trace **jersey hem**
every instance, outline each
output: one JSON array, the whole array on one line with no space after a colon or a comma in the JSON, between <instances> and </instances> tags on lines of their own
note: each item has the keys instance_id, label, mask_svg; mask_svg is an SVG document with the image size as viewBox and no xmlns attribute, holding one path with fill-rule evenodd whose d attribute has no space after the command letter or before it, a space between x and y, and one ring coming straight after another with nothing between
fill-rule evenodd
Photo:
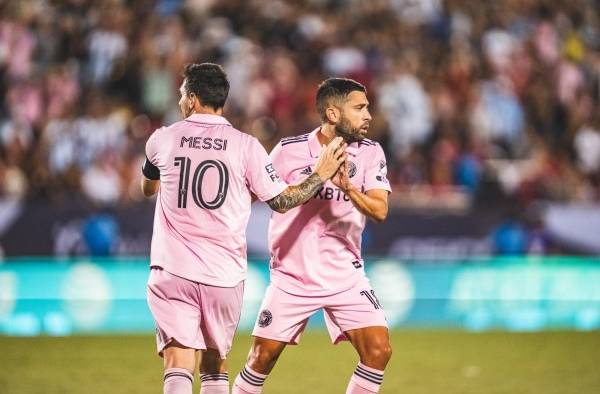
<instances>
[{"instance_id":1,"label":"jersey hem","mask_svg":"<svg viewBox=\"0 0 600 394\"><path fill-rule=\"evenodd\" d=\"M250 334L254 337L258 337L259 338L273 340L285 343L288 345L298 345L298 342L293 340L293 338L288 338L280 337L273 335L263 335L253 330L252 334Z\"/></svg>"},{"instance_id":2,"label":"jersey hem","mask_svg":"<svg viewBox=\"0 0 600 394\"><path fill-rule=\"evenodd\" d=\"M216 280L199 275L197 276L193 275L189 275L186 273L182 273L158 263L151 263L150 268L158 267L164 270L170 274L193 282L209 286L217 287L232 288L237 286L246 279L244 275L236 281L228 281Z\"/></svg>"},{"instance_id":3,"label":"jersey hem","mask_svg":"<svg viewBox=\"0 0 600 394\"><path fill-rule=\"evenodd\" d=\"M277 277L277 275L273 275L273 271L271 271L271 279L270 284L287 293L295 296L308 297L316 297L331 296L349 290L363 279L369 279L364 273L361 275L357 275L355 280L346 284L342 287L327 290L323 289L316 291L306 289L305 287L292 284L285 280Z\"/></svg>"}]
</instances>

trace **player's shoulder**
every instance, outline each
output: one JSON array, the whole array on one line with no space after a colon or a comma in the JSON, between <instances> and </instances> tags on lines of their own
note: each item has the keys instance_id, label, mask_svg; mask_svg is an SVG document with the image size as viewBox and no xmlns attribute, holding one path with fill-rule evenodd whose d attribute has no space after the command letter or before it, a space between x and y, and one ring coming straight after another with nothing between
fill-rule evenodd
<instances>
[{"instance_id":1,"label":"player's shoulder","mask_svg":"<svg viewBox=\"0 0 600 394\"><path fill-rule=\"evenodd\" d=\"M379 146L379 143L373 140L372 140L365 138L358 142L359 146L359 148L371 148Z\"/></svg>"},{"instance_id":2,"label":"player's shoulder","mask_svg":"<svg viewBox=\"0 0 600 394\"><path fill-rule=\"evenodd\" d=\"M361 153L372 154L378 151L382 150L382 148L380 144L376 141L365 138L364 139L358 142L358 146L360 154Z\"/></svg>"},{"instance_id":3,"label":"player's shoulder","mask_svg":"<svg viewBox=\"0 0 600 394\"><path fill-rule=\"evenodd\" d=\"M152 136L156 138L159 137L170 134L170 132L180 130L186 127L186 123L185 120L181 120L173 123L169 125L165 125L156 129L153 133Z\"/></svg>"},{"instance_id":4,"label":"player's shoulder","mask_svg":"<svg viewBox=\"0 0 600 394\"><path fill-rule=\"evenodd\" d=\"M165 136L165 131L171 126L163 126L154 130L149 136L149 140L155 140L162 137L164 134Z\"/></svg>"},{"instance_id":5,"label":"player's shoulder","mask_svg":"<svg viewBox=\"0 0 600 394\"><path fill-rule=\"evenodd\" d=\"M375 160L379 160L383 159L385 162L385 154L379 142L373 140L367 139L362 139L358 144L357 159L362 162L366 163L371 162Z\"/></svg>"},{"instance_id":6,"label":"player's shoulder","mask_svg":"<svg viewBox=\"0 0 600 394\"><path fill-rule=\"evenodd\" d=\"M228 138L236 140L240 142L242 147L246 149L255 149L263 146L260 140L255 136L251 134L243 132L232 127L228 132Z\"/></svg>"},{"instance_id":7,"label":"player's shoulder","mask_svg":"<svg viewBox=\"0 0 600 394\"><path fill-rule=\"evenodd\" d=\"M305 143L308 141L310 133L305 133L305 134L294 136L289 137L285 137L280 140L279 145L282 147L289 147L293 145L298 146L297 144L300 144Z\"/></svg>"}]
</instances>

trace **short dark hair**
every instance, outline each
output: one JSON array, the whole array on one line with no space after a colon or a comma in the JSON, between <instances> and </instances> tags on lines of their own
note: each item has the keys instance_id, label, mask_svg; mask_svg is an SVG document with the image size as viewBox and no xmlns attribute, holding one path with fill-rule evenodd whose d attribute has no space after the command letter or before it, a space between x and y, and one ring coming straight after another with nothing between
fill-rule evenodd
<instances>
[{"instance_id":1,"label":"short dark hair","mask_svg":"<svg viewBox=\"0 0 600 394\"><path fill-rule=\"evenodd\" d=\"M220 65L212 63L203 63L199 64L186 64L183 75L186 81L184 88L187 95L194 93L199 99L202 105L217 109L224 107L229 91L229 83L226 73Z\"/></svg>"},{"instance_id":2,"label":"short dark hair","mask_svg":"<svg viewBox=\"0 0 600 394\"><path fill-rule=\"evenodd\" d=\"M350 93L354 91L359 91L367 93L365 86L351 79L345 78L328 78L319 85L316 97L316 103L317 109L322 121L327 121L326 110L332 101L336 102L336 104L342 104Z\"/></svg>"}]
</instances>

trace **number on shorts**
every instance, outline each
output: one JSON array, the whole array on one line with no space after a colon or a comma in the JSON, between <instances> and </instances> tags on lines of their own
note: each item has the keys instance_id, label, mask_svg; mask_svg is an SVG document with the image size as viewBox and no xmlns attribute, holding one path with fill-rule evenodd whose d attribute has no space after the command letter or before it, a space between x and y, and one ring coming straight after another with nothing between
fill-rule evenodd
<instances>
[{"instance_id":1,"label":"number on shorts","mask_svg":"<svg viewBox=\"0 0 600 394\"><path fill-rule=\"evenodd\" d=\"M375 294L374 290L366 291L368 290L364 290L360 292L360 294L366 297L371 303L374 307L376 309L381 309L381 305L378 299Z\"/></svg>"}]
</instances>

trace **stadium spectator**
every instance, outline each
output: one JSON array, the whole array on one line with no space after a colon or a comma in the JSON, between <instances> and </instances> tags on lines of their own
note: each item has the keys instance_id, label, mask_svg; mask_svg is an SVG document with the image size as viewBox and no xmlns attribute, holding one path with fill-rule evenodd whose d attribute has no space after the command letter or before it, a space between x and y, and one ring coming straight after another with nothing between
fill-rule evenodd
<instances>
[{"instance_id":1,"label":"stadium spectator","mask_svg":"<svg viewBox=\"0 0 600 394\"><path fill-rule=\"evenodd\" d=\"M67 177L73 193L84 193L82 178L99 153L108 148L125 168L139 161L139 150L133 149L157 124L174 122L178 115L172 102L182 78L178 73L184 63L199 60L223 63L232 81L231 101L225 111L234 124L255 134L269 150L281 137L295 135L316 121L310 103L319 80L331 75L353 77L369 87L374 115L371 133L383 145L390 158L390 176L399 196L414 186L434 188L442 183L445 191L471 193L477 172L484 171L500 180L507 179L506 167L497 161L504 160L514 168L524 166L539 175L512 177L511 187L503 189L510 196L525 196L523 203L536 199L599 201L600 193L597 134L600 105L600 21L598 0L548 0L477 2L462 0L374 0L369 2L328 0L290 3L277 0L171 1L127 2L119 0L104 2L69 0L62 2L0 1L0 158L23 177L3 177L1 183L20 178L20 198L51 199L61 194ZM571 183L574 175L578 187L558 192L547 184ZM139 197L122 186L115 201L128 201ZM151 125L140 134L135 119L148 118ZM540 157L549 157L545 170L539 170ZM128 171L121 171L122 185L129 181Z\"/></svg>"}]
</instances>

